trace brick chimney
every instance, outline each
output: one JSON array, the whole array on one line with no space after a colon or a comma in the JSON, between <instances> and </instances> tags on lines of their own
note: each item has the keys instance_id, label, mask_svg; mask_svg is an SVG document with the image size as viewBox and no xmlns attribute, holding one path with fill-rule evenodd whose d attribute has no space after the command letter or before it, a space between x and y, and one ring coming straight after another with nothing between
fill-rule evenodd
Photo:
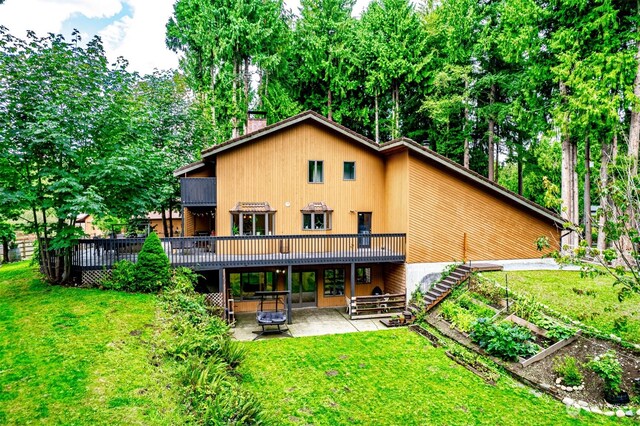
<instances>
[{"instance_id":1,"label":"brick chimney","mask_svg":"<svg viewBox=\"0 0 640 426\"><path fill-rule=\"evenodd\" d=\"M267 126L267 121L266 112L262 111L248 111L246 130L245 134L254 132L263 128Z\"/></svg>"}]
</instances>

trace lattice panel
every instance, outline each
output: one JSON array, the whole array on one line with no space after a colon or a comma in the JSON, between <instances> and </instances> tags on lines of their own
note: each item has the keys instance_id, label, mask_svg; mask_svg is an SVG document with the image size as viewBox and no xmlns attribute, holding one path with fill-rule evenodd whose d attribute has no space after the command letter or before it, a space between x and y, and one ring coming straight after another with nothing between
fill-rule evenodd
<instances>
[{"instance_id":1,"label":"lattice panel","mask_svg":"<svg viewBox=\"0 0 640 426\"><path fill-rule=\"evenodd\" d=\"M222 293L208 293L205 297L205 303L212 306L217 306L225 308L224 307L224 294Z\"/></svg>"},{"instance_id":2,"label":"lattice panel","mask_svg":"<svg viewBox=\"0 0 640 426\"><path fill-rule=\"evenodd\" d=\"M82 285L96 285L100 284L103 280L111 277L111 270L87 270L82 272Z\"/></svg>"}]
</instances>

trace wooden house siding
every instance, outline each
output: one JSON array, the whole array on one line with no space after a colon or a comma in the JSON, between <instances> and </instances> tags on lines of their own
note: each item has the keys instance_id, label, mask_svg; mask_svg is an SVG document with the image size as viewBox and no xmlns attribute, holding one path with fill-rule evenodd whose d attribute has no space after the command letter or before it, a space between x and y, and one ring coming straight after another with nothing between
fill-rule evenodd
<instances>
[{"instance_id":1,"label":"wooden house siding","mask_svg":"<svg viewBox=\"0 0 640 426\"><path fill-rule=\"evenodd\" d=\"M190 236L194 235L195 230L194 227L194 217L193 215L187 207L183 208L184 231L184 235L186 236Z\"/></svg>"},{"instance_id":2,"label":"wooden house siding","mask_svg":"<svg viewBox=\"0 0 640 426\"><path fill-rule=\"evenodd\" d=\"M300 234L304 235L350 233L357 233L357 212L373 212L372 233L385 232L385 165L383 156L312 123L301 123L227 151L220 152L216 157L218 198L216 225L217 235L231 235L231 211L238 202L267 202L275 211L275 235ZM302 229L302 214L300 210L310 203L322 201L333 210L330 231L308 231ZM324 183L308 183L308 164L309 160L323 160ZM356 161L356 179L352 181L343 180L343 161Z\"/></svg>"},{"instance_id":3,"label":"wooden house siding","mask_svg":"<svg viewBox=\"0 0 640 426\"><path fill-rule=\"evenodd\" d=\"M406 293L406 279L405 264L388 264L384 266L383 274L385 285L383 288L385 293L395 294Z\"/></svg>"},{"instance_id":4,"label":"wooden house siding","mask_svg":"<svg viewBox=\"0 0 640 426\"><path fill-rule=\"evenodd\" d=\"M408 160L409 180L408 226L407 233L407 263L441 262L471 260L538 258L543 254L536 250L535 240L541 236L547 236L553 243L553 249L557 249L559 238L559 231L551 221L528 211L503 197L489 191L470 181L450 173L414 154L409 154Z\"/></svg>"}]
</instances>

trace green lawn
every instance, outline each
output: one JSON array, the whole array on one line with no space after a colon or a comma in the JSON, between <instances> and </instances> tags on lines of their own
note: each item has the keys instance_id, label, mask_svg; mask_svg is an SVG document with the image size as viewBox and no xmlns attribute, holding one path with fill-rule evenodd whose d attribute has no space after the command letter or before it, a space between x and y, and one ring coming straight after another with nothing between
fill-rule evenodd
<instances>
[{"instance_id":1,"label":"green lawn","mask_svg":"<svg viewBox=\"0 0 640 426\"><path fill-rule=\"evenodd\" d=\"M349 424L372 425L469 425L474 424L509 425L606 424L613 423L611 419L588 414L569 414L561 403L546 396L537 396L530 390L505 377L501 378L495 387L486 384L479 378L446 357L443 350L431 347L424 338L405 329L396 330L290 339L269 340L245 343L250 354L240 369L246 385L263 398L265 406L277 420L277 424L303 425L307 424L326 425Z\"/></svg>"},{"instance_id":2,"label":"green lawn","mask_svg":"<svg viewBox=\"0 0 640 426\"><path fill-rule=\"evenodd\" d=\"M617 299L617 287L612 286L613 280L607 276L601 276L593 279L580 277L580 271L559 271L528 271L483 273L483 276L491 278L504 285L505 281L504 275L508 274L509 287L521 293L526 293L535 297L535 299L566 315L598 328L607 333L613 333L628 341L640 343L640 294L622 302ZM578 295L574 289L584 292Z\"/></svg>"},{"instance_id":3,"label":"green lawn","mask_svg":"<svg viewBox=\"0 0 640 426\"><path fill-rule=\"evenodd\" d=\"M27 262L0 266L0 424L24 424L32 422L46 424L183 424L174 382L175 372L159 358L157 367L151 361L157 336L160 331L155 296L49 286L41 282Z\"/></svg>"}]
</instances>

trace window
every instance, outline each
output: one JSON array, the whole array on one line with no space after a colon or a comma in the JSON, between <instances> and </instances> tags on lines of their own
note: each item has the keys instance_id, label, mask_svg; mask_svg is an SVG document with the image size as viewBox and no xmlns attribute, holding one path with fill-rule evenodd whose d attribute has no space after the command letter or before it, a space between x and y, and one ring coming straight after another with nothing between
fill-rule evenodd
<instances>
[{"instance_id":1,"label":"window","mask_svg":"<svg viewBox=\"0 0 640 426\"><path fill-rule=\"evenodd\" d=\"M324 230L331 229L331 213L334 211L323 202L311 202L301 210L303 222L302 227L303 230Z\"/></svg>"},{"instance_id":2,"label":"window","mask_svg":"<svg viewBox=\"0 0 640 426\"><path fill-rule=\"evenodd\" d=\"M232 235L243 235L247 236L254 235L270 235L275 233L274 218L274 213L232 213Z\"/></svg>"},{"instance_id":3,"label":"window","mask_svg":"<svg viewBox=\"0 0 640 426\"><path fill-rule=\"evenodd\" d=\"M356 179L355 172L355 162L349 162L345 161L343 164L343 180L354 180Z\"/></svg>"},{"instance_id":4,"label":"window","mask_svg":"<svg viewBox=\"0 0 640 426\"><path fill-rule=\"evenodd\" d=\"M303 230L326 230L331 229L330 222L330 212L323 212L319 213L303 213Z\"/></svg>"},{"instance_id":5,"label":"window","mask_svg":"<svg viewBox=\"0 0 640 426\"><path fill-rule=\"evenodd\" d=\"M324 296L339 296L344 295L345 287L345 269L324 269Z\"/></svg>"},{"instance_id":6,"label":"window","mask_svg":"<svg viewBox=\"0 0 640 426\"><path fill-rule=\"evenodd\" d=\"M233 297L237 300L255 299L255 291L274 291L276 284L276 278L274 273L270 271L265 272L229 273L229 281Z\"/></svg>"},{"instance_id":7,"label":"window","mask_svg":"<svg viewBox=\"0 0 640 426\"><path fill-rule=\"evenodd\" d=\"M359 284L370 284L371 282L371 268L369 267L360 267L356 268L356 283Z\"/></svg>"},{"instance_id":8,"label":"window","mask_svg":"<svg viewBox=\"0 0 640 426\"><path fill-rule=\"evenodd\" d=\"M275 210L271 209L268 203L264 202L258 203L240 202L230 211L231 215L231 235L238 235L246 236L255 235L268 235L275 234Z\"/></svg>"},{"instance_id":9,"label":"window","mask_svg":"<svg viewBox=\"0 0 640 426\"><path fill-rule=\"evenodd\" d=\"M323 161L309 160L308 179L308 183L323 183Z\"/></svg>"}]
</instances>

